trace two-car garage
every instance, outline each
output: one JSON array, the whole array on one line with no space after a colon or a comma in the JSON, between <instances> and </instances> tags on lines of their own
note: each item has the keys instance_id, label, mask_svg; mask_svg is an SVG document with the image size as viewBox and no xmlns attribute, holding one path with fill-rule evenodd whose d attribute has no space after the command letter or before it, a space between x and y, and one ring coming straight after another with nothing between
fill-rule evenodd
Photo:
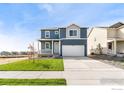
<instances>
[{"instance_id":1,"label":"two-car garage","mask_svg":"<svg viewBox=\"0 0 124 93\"><path fill-rule=\"evenodd\" d=\"M85 56L85 50L84 45L62 45L62 56Z\"/></svg>"}]
</instances>

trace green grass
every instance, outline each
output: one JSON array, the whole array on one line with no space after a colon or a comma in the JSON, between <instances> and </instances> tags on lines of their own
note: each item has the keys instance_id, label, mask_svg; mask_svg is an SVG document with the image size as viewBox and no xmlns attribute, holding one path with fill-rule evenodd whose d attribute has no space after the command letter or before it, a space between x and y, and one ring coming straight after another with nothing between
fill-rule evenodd
<instances>
[{"instance_id":1,"label":"green grass","mask_svg":"<svg viewBox=\"0 0 124 93\"><path fill-rule=\"evenodd\" d=\"M30 60L24 60L18 61L11 63L0 65L0 71L63 71L64 69L63 63L63 59L43 59L39 60L35 60L34 64L32 60L28 61Z\"/></svg>"},{"instance_id":2,"label":"green grass","mask_svg":"<svg viewBox=\"0 0 124 93\"><path fill-rule=\"evenodd\" d=\"M0 85L66 85L66 80L64 79L0 79Z\"/></svg>"}]
</instances>

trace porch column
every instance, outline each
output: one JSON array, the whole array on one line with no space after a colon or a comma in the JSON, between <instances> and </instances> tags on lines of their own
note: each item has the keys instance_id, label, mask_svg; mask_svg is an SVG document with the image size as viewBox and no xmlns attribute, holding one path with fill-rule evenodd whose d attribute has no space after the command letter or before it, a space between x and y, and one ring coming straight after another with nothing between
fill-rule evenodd
<instances>
[{"instance_id":1,"label":"porch column","mask_svg":"<svg viewBox=\"0 0 124 93\"><path fill-rule=\"evenodd\" d=\"M38 49L37 50L38 54L40 54L39 43L41 41L38 41Z\"/></svg>"},{"instance_id":2,"label":"porch column","mask_svg":"<svg viewBox=\"0 0 124 93\"><path fill-rule=\"evenodd\" d=\"M53 53L53 39L52 41L52 55Z\"/></svg>"},{"instance_id":3,"label":"porch column","mask_svg":"<svg viewBox=\"0 0 124 93\"><path fill-rule=\"evenodd\" d=\"M40 51L39 53L42 54L42 40L40 43L40 49L39 47Z\"/></svg>"},{"instance_id":4,"label":"porch column","mask_svg":"<svg viewBox=\"0 0 124 93\"><path fill-rule=\"evenodd\" d=\"M116 50L117 46L116 39L114 41L114 53L116 56L117 52L117 48Z\"/></svg>"},{"instance_id":5,"label":"porch column","mask_svg":"<svg viewBox=\"0 0 124 93\"><path fill-rule=\"evenodd\" d=\"M59 55L61 52L61 41L59 39Z\"/></svg>"}]
</instances>

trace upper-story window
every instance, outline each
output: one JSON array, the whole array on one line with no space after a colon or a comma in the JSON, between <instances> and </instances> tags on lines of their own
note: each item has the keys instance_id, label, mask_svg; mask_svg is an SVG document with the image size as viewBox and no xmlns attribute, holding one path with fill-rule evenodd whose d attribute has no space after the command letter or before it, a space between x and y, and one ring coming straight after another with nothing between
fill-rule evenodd
<instances>
[{"instance_id":1,"label":"upper-story window","mask_svg":"<svg viewBox=\"0 0 124 93\"><path fill-rule=\"evenodd\" d=\"M59 32L57 31L55 31L55 34L59 34Z\"/></svg>"},{"instance_id":2,"label":"upper-story window","mask_svg":"<svg viewBox=\"0 0 124 93\"><path fill-rule=\"evenodd\" d=\"M70 36L77 36L77 30L70 30L69 33Z\"/></svg>"},{"instance_id":3,"label":"upper-story window","mask_svg":"<svg viewBox=\"0 0 124 93\"><path fill-rule=\"evenodd\" d=\"M50 31L45 31L45 38L50 38Z\"/></svg>"}]
</instances>

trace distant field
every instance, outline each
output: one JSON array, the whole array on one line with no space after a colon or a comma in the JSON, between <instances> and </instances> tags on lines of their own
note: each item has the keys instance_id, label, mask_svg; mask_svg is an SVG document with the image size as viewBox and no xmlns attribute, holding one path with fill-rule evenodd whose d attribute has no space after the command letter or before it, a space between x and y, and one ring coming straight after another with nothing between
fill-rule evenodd
<instances>
[{"instance_id":1,"label":"distant field","mask_svg":"<svg viewBox=\"0 0 124 93\"><path fill-rule=\"evenodd\" d=\"M6 56L2 55L4 56L0 56L0 60L2 58L17 58L28 57L28 55L10 55Z\"/></svg>"}]
</instances>

